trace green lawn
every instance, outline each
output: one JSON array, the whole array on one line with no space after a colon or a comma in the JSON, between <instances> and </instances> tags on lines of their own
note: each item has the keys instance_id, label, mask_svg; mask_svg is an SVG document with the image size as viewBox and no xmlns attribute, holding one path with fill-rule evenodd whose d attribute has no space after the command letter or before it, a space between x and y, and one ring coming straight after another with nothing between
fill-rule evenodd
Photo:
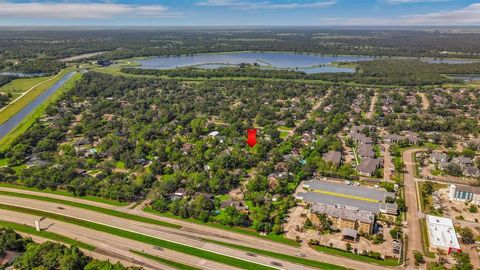
<instances>
[{"instance_id":1,"label":"green lawn","mask_svg":"<svg viewBox=\"0 0 480 270\"><path fill-rule=\"evenodd\" d=\"M73 197L88 201L91 201L106 204L116 206L125 206L129 204L127 203L98 197L92 196L86 196L78 197L67 191L62 190L58 190L44 189L43 190L32 187L27 187L19 185L8 183L0 182L0 187L12 188L14 189L25 190L44 193L59 195L69 197ZM2 161L4 160L0 160L0 166L1 168Z\"/></svg>"},{"instance_id":2,"label":"green lawn","mask_svg":"<svg viewBox=\"0 0 480 270\"><path fill-rule=\"evenodd\" d=\"M72 239L52 232L44 231L38 231L33 227L17 223L4 221L0 220L0 226L8 227L18 232L24 233L36 236L54 241L59 242L70 245L73 245L86 250L93 251L96 249L94 246Z\"/></svg>"},{"instance_id":3,"label":"green lawn","mask_svg":"<svg viewBox=\"0 0 480 270\"><path fill-rule=\"evenodd\" d=\"M290 132L289 131L279 130L280 131L280 135L278 136L282 139L285 139L289 134Z\"/></svg>"},{"instance_id":4,"label":"green lawn","mask_svg":"<svg viewBox=\"0 0 480 270\"><path fill-rule=\"evenodd\" d=\"M150 236L101 224L61 215L43 211L36 210L20 207L0 204L0 209L11 211L24 213L32 215L41 216L60 221L95 230L122 237L152 245L203 258L209 260L218 262L235 267L251 270L271 270L276 268L270 267L219 254L197 248L160 239Z\"/></svg>"},{"instance_id":5,"label":"green lawn","mask_svg":"<svg viewBox=\"0 0 480 270\"><path fill-rule=\"evenodd\" d=\"M236 249L243 250L249 252L258 254L263 255L274 258L300 264L325 270L347 270L344 267L322 262L316 261L295 256L289 255L273 252L266 250L257 249L243 246L234 244L216 241L211 240L203 239L205 241L217 244L222 245Z\"/></svg>"},{"instance_id":6,"label":"green lawn","mask_svg":"<svg viewBox=\"0 0 480 270\"><path fill-rule=\"evenodd\" d=\"M28 90L37 84L52 78L55 76L43 76L45 77L24 78L22 78L16 79L0 87L0 92L11 93L22 93Z\"/></svg>"},{"instance_id":7,"label":"green lawn","mask_svg":"<svg viewBox=\"0 0 480 270\"><path fill-rule=\"evenodd\" d=\"M339 249L322 246L313 246L314 249L320 252L326 253L334 255L348 258L359 261L376 264L383 266L392 267L400 265L396 259L391 259L381 260L358 254L353 253L348 251L341 250Z\"/></svg>"},{"instance_id":8,"label":"green lawn","mask_svg":"<svg viewBox=\"0 0 480 270\"><path fill-rule=\"evenodd\" d=\"M219 229L231 231L237 233L243 234L260 238L265 240L269 240L280 243L296 247L300 246L296 241L283 237L283 235L276 235L272 233L265 236L260 235L259 233L253 230L250 230L246 228L238 227L232 227L224 225L219 223L209 222L204 222L196 220L192 218L186 219L174 215L170 213L161 213L154 210L150 207L144 207L143 211L157 215L170 218L194 223L212 227Z\"/></svg>"},{"instance_id":9,"label":"green lawn","mask_svg":"<svg viewBox=\"0 0 480 270\"><path fill-rule=\"evenodd\" d=\"M6 191L0 191L0 195L7 196L19 197L24 198L61 204L70 206L89 210L113 216L135 221L167 227L175 228L179 229L181 226L174 224L144 217L122 212L114 210L71 201L54 198L39 196L35 195L18 193Z\"/></svg>"},{"instance_id":10,"label":"green lawn","mask_svg":"<svg viewBox=\"0 0 480 270\"><path fill-rule=\"evenodd\" d=\"M427 227L425 218L423 218L419 220L421 228L421 234L423 246L423 252L427 257L431 258L435 258L435 254L429 251L430 244L429 243Z\"/></svg>"},{"instance_id":11,"label":"green lawn","mask_svg":"<svg viewBox=\"0 0 480 270\"><path fill-rule=\"evenodd\" d=\"M174 268L182 270L200 270L200 268L198 268L180 263L169 260L156 256L147 253L131 250L130 251L130 252L152 260L156 261Z\"/></svg>"}]
</instances>

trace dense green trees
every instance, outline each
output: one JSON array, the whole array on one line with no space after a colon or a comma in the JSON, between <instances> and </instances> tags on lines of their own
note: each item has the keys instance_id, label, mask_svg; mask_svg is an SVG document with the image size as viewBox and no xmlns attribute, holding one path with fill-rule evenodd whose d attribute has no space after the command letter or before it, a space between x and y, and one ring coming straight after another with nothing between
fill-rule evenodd
<instances>
[{"instance_id":1,"label":"dense green trees","mask_svg":"<svg viewBox=\"0 0 480 270\"><path fill-rule=\"evenodd\" d=\"M119 263L113 264L107 261L99 261L85 255L81 250L74 246L70 247L57 243L47 241L41 244L34 243L30 238L23 238L10 228L0 227L0 257L2 257L6 251L13 251L22 253L14 262L15 269L24 270L38 269L59 270L67 269L72 270L96 270L100 269L117 270L139 270L142 268L136 267L125 267Z\"/></svg>"}]
</instances>

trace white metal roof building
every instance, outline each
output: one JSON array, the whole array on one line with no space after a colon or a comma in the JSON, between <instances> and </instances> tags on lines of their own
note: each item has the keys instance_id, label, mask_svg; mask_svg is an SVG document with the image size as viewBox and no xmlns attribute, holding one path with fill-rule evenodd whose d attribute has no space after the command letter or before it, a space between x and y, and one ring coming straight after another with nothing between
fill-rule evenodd
<instances>
[{"instance_id":1,"label":"white metal roof building","mask_svg":"<svg viewBox=\"0 0 480 270\"><path fill-rule=\"evenodd\" d=\"M436 248L448 251L449 255L452 251L456 252L460 252L461 250L452 220L448 218L439 217L435 216L427 215L426 217L430 248Z\"/></svg>"}]
</instances>

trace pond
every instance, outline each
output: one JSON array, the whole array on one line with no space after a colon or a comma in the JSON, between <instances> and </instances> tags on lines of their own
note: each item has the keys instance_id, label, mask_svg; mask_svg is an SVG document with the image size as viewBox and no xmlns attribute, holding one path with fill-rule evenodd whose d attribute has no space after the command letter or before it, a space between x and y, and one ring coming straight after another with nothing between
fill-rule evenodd
<instances>
[{"instance_id":1,"label":"pond","mask_svg":"<svg viewBox=\"0 0 480 270\"><path fill-rule=\"evenodd\" d=\"M448 74L448 76L453 78L456 79L462 80L465 82L467 82L480 81L480 74Z\"/></svg>"},{"instance_id":2,"label":"pond","mask_svg":"<svg viewBox=\"0 0 480 270\"><path fill-rule=\"evenodd\" d=\"M0 139L2 139L8 134L16 128L22 121L24 119L33 112L40 105L44 102L70 79L76 72L70 72L64 76L52 86L46 90L27 105L24 107L4 123L0 125Z\"/></svg>"},{"instance_id":3,"label":"pond","mask_svg":"<svg viewBox=\"0 0 480 270\"><path fill-rule=\"evenodd\" d=\"M337 72L354 72L356 69L349 67L342 67L328 66L334 62L347 62L368 61L373 59L373 57L367 56L351 56L341 55L337 56L329 55L302 54L288 53L264 52L232 52L230 53L202 54L162 57L154 57L142 60L135 60L142 66L139 68L150 69L171 69L179 67L185 67L194 66L202 68L217 68L223 66L235 66L242 63L257 64L262 67L269 68L285 69L302 71L308 73Z\"/></svg>"},{"instance_id":4,"label":"pond","mask_svg":"<svg viewBox=\"0 0 480 270\"><path fill-rule=\"evenodd\" d=\"M46 74L44 73L33 73L15 72L0 72L0 75L3 76L9 76L18 77L27 78L43 76Z\"/></svg>"}]
</instances>

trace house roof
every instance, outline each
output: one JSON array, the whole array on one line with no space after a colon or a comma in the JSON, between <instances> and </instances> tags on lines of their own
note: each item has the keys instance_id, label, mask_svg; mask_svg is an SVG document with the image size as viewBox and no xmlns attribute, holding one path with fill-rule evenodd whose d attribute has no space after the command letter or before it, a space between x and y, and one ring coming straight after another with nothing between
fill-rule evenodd
<instances>
[{"instance_id":1,"label":"house roof","mask_svg":"<svg viewBox=\"0 0 480 270\"><path fill-rule=\"evenodd\" d=\"M343 235L341 236L346 236L356 239L358 236L358 232L356 230L349 228L343 228L341 234Z\"/></svg>"},{"instance_id":2,"label":"house roof","mask_svg":"<svg viewBox=\"0 0 480 270\"><path fill-rule=\"evenodd\" d=\"M462 192L466 192L476 194L480 194L480 187L469 186L463 185L455 185L455 189L458 191Z\"/></svg>"},{"instance_id":3,"label":"house roof","mask_svg":"<svg viewBox=\"0 0 480 270\"><path fill-rule=\"evenodd\" d=\"M372 158L366 158L362 160L357 169L358 169L359 172L369 173L370 174L375 172L375 171L381 163L381 161L380 159Z\"/></svg>"},{"instance_id":4,"label":"house roof","mask_svg":"<svg viewBox=\"0 0 480 270\"><path fill-rule=\"evenodd\" d=\"M368 144L361 144L357 149L357 153L362 157L369 157L373 158L375 154L374 150L373 149L372 145Z\"/></svg>"},{"instance_id":5,"label":"house roof","mask_svg":"<svg viewBox=\"0 0 480 270\"><path fill-rule=\"evenodd\" d=\"M337 165L340 164L342 157L341 153L337 151L329 151L323 155L323 159L328 162L332 162L332 163Z\"/></svg>"}]
</instances>

